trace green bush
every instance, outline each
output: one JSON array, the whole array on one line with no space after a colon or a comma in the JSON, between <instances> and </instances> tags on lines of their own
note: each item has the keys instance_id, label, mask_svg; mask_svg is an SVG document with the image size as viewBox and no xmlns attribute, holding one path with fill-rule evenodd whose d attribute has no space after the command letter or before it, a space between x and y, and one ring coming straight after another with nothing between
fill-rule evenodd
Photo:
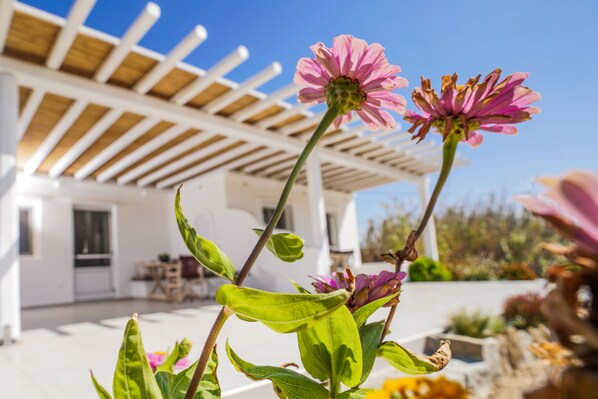
<instances>
[{"instance_id":1,"label":"green bush","mask_svg":"<svg viewBox=\"0 0 598 399\"><path fill-rule=\"evenodd\" d=\"M469 258L457 263L453 263L447 265L453 276L453 280L462 281L480 281L497 280L497 271L499 268L498 263L493 260L479 257L469 257Z\"/></svg>"},{"instance_id":2,"label":"green bush","mask_svg":"<svg viewBox=\"0 0 598 399\"><path fill-rule=\"evenodd\" d=\"M499 272L499 278L505 280L533 280L537 278L536 273L526 264L520 263L512 264L506 265L501 268Z\"/></svg>"},{"instance_id":3,"label":"green bush","mask_svg":"<svg viewBox=\"0 0 598 399\"><path fill-rule=\"evenodd\" d=\"M448 268L441 263L425 257L420 257L411 264L409 268L409 276L410 280L415 282L420 281L448 281L452 279L452 273Z\"/></svg>"},{"instance_id":4,"label":"green bush","mask_svg":"<svg viewBox=\"0 0 598 399\"><path fill-rule=\"evenodd\" d=\"M447 331L456 334L477 338L483 338L496 335L504 330L504 320L500 317L495 317L484 314L479 310L470 313L465 310L463 310L450 316L450 324Z\"/></svg>"}]
</instances>

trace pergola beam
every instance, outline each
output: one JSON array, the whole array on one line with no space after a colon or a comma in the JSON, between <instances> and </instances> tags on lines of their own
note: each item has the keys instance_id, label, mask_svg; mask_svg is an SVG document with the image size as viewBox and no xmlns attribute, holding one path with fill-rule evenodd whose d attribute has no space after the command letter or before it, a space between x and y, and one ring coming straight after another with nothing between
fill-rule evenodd
<instances>
[{"instance_id":1,"label":"pergola beam","mask_svg":"<svg viewBox=\"0 0 598 399\"><path fill-rule=\"evenodd\" d=\"M175 65L186 57L207 38L207 31L203 26L197 25L182 41L178 43L176 47L169 52L161 62L157 64L137 82L132 89L138 93L143 94L147 92L160 80L169 72L173 69Z\"/></svg>"},{"instance_id":2,"label":"pergola beam","mask_svg":"<svg viewBox=\"0 0 598 399\"><path fill-rule=\"evenodd\" d=\"M253 126L237 122L218 115L210 115L200 110L179 106L160 99L142 95L122 88L100 84L84 78L48 69L22 61L15 60L4 56L0 56L0 66L13 72L21 82L27 86L52 92L67 93L73 98L86 100L105 107L120 109L145 116L149 115L204 130L218 131L225 135L241 140L297 154L303 150L304 145L302 141ZM321 148L320 154L323 161L374 172L398 180L414 181L416 176L396 170L374 162L362 160L357 157L339 152L326 148Z\"/></svg>"},{"instance_id":3,"label":"pergola beam","mask_svg":"<svg viewBox=\"0 0 598 399\"><path fill-rule=\"evenodd\" d=\"M202 110L210 114L214 114L223 109L245 95L250 91L264 84L278 75L282 72L282 67L280 63L275 62L270 65L261 71L249 78L238 86L238 87L216 98L204 106Z\"/></svg>"},{"instance_id":4,"label":"pergola beam","mask_svg":"<svg viewBox=\"0 0 598 399\"><path fill-rule=\"evenodd\" d=\"M241 122L272 106L277 105L283 106L278 103L298 92L299 86L292 83L273 93L263 100L252 104L234 113L231 118L236 121Z\"/></svg>"},{"instance_id":5,"label":"pergola beam","mask_svg":"<svg viewBox=\"0 0 598 399\"><path fill-rule=\"evenodd\" d=\"M286 120L300 113L302 113L311 106L307 104L299 104L278 113L262 120L256 124L258 127L266 129Z\"/></svg>"},{"instance_id":6,"label":"pergola beam","mask_svg":"<svg viewBox=\"0 0 598 399\"><path fill-rule=\"evenodd\" d=\"M142 178L136 183L140 187L144 187L162 178L178 171L188 165L210 155L210 154L224 149L229 146L233 145L236 141L230 138L226 138L220 140L190 154L173 162Z\"/></svg>"},{"instance_id":7,"label":"pergola beam","mask_svg":"<svg viewBox=\"0 0 598 399\"><path fill-rule=\"evenodd\" d=\"M197 134L159 154L141 165L121 176L117 178L117 184L122 185L126 184L139 177L155 169L161 165L167 162L185 152L214 137L215 137L215 134L202 132L201 134Z\"/></svg>"},{"instance_id":8,"label":"pergola beam","mask_svg":"<svg viewBox=\"0 0 598 399\"><path fill-rule=\"evenodd\" d=\"M187 180L202 173L202 172L242 155L255 148L249 144L243 144L231 150L210 159L200 164L187 169L175 175L160 181L156 185L156 187L161 189L166 188Z\"/></svg>"},{"instance_id":9,"label":"pergola beam","mask_svg":"<svg viewBox=\"0 0 598 399\"><path fill-rule=\"evenodd\" d=\"M14 11L14 0L0 0L0 53L3 52L8 34Z\"/></svg>"},{"instance_id":10,"label":"pergola beam","mask_svg":"<svg viewBox=\"0 0 598 399\"><path fill-rule=\"evenodd\" d=\"M232 70L248 59L249 55L247 48L243 46L239 46L238 48L207 71L204 76L198 77L192 82L176 93L171 99L171 101L177 104L185 104L211 85L218 80L218 79Z\"/></svg>"},{"instance_id":11,"label":"pergola beam","mask_svg":"<svg viewBox=\"0 0 598 399\"><path fill-rule=\"evenodd\" d=\"M119 173L139 160L160 148L189 129L187 126L181 125L174 125L150 141L146 143L129 154L98 175L96 180L101 183L106 182Z\"/></svg>"}]
</instances>

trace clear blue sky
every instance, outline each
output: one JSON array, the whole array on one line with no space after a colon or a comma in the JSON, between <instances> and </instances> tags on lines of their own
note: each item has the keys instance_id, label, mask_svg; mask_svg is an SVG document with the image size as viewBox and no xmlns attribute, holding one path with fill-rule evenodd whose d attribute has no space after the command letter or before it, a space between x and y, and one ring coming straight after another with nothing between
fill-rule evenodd
<instances>
[{"instance_id":1,"label":"clear blue sky","mask_svg":"<svg viewBox=\"0 0 598 399\"><path fill-rule=\"evenodd\" d=\"M534 176L560 173L573 167L598 171L598 40L598 1L537 0L481 1L402 0L354 1L310 0L295 1L155 0L162 8L162 17L141 42L143 46L165 54L198 23L208 29L208 39L186 59L190 63L207 69L239 45L245 45L250 50L250 59L227 76L235 80L244 80L273 61L281 62L284 69L282 75L261 88L267 93L291 82L297 59L311 55L308 46L320 40L330 46L333 36L344 33L360 37L370 42L377 41L386 47L389 60L403 68L402 75L410 81L409 88L398 91L408 99L412 88L418 85L420 74L431 78L437 86L441 75L458 72L463 80L479 73L485 74L500 66L506 74L523 70L532 74L527 84L544 96L537 104L543 111L533 120L519 125L520 134L514 137L486 134L484 144L476 150L461 146L461 152L473 163L454 172L443 194L443 200L451 202L471 201L493 191L505 196L534 190L531 180ZM146 3L140 0L99 0L85 24L120 37ZM371 217L382 215L381 203L397 197L408 203L416 202L415 191L408 184L400 183L358 193L358 210L361 227ZM59 15L66 16L72 0L25 0L25 2Z\"/></svg>"}]
</instances>

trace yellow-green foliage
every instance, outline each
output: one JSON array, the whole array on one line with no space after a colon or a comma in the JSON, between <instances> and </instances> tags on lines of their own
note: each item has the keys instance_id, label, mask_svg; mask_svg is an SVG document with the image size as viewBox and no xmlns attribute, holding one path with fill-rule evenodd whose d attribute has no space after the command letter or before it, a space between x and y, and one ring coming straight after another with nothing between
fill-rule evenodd
<instances>
[{"instance_id":1,"label":"yellow-green foliage","mask_svg":"<svg viewBox=\"0 0 598 399\"><path fill-rule=\"evenodd\" d=\"M435 212L435 218L440 258L454 273L456 278L470 280L497 277L500 266L516 263L525 263L538 270L549 265L560 261L538 246L543 242L564 242L543 221L509 203L490 200L472 206L462 205L452 206ZM389 250L395 251L402 248L405 240L411 230L416 227L419 220L419 212L406 210L401 203L386 206L386 217L380 222L370 221L363 243L362 254L364 262L380 260L378 255ZM419 240L417 246L418 252L424 251Z\"/></svg>"}]
</instances>

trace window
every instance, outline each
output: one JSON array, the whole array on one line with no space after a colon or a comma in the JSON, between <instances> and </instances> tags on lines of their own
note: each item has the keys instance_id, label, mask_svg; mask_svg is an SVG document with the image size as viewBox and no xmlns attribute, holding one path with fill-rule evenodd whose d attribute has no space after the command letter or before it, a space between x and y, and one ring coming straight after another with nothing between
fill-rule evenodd
<instances>
[{"instance_id":1,"label":"window","mask_svg":"<svg viewBox=\"0 0 598 399\"><path fill-rule=\"evenodd\" d=\"M331 249L338 249L338 233L336 220L336 216L330 213L326 213L327 232L329 245Z\"/></svg>"},{"instance_id":2,"label":"window","mask_svg":"<svg viewBox=\"0 0 598 399\"><path fill-rule=\"evenodd\" d=\"M110 266L111 261L110 246L110 212L104 211L74 210L74 239L75 261L75 267Z\"/></svg>"},{"instance_id":3,"label":"window","mask_svg":"<svg viewBox=\"0 0 598 399\"><path fill-rule=\"evenodd\" d=\"M19 255L33 255L33 243L32 220L32 209L28 208L20 208L19 211Z\"/></svg>"},{"instance_id":4,"label":"window","mask_svg":"<svg viewBox=\"0 0 598 399\"><path fill-rule=\"evenodd\" d=\"M291 231L293 230L292 209L287 206L283 212L281 217L276 226L277 229L287 230ZM262 208L263 221L267 224L273 216L275 209L274 207L268 207L266 206Z\"/></svg>"}]
</instances>

